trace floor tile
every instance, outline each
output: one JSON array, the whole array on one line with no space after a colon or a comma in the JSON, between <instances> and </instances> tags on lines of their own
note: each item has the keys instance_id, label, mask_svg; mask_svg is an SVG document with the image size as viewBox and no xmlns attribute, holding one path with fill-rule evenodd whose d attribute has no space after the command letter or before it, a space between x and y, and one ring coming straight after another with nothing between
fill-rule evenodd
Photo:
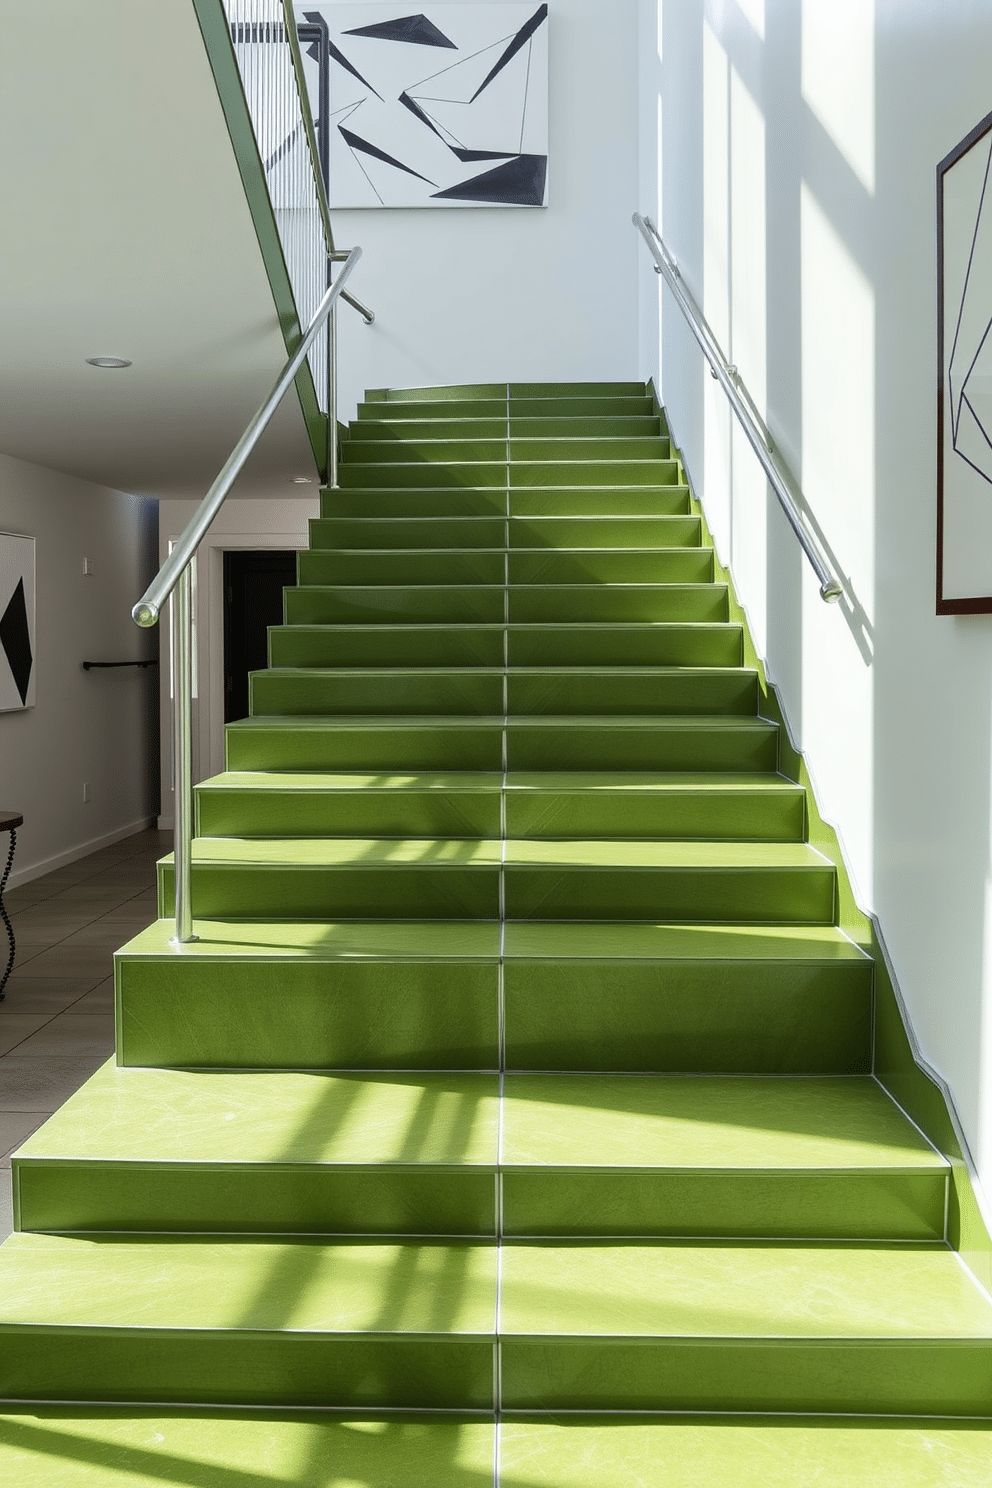
<instances>
[{"instance_id":1,"label":"floor tile","mask_svg":"<svg viewBox=\"0 0 992 1488\"><path fill-rule=\"evenodd\" d=\"M114 1052L114 1022L112 1009L83 1012L74 1010L62 1014L22 1041L17 1047L18 1054L25 1057L66 1056L108 1056Z\"/></svg>"},{"instance_id":2,"label":"floor tile","mask_svg":"<svg viewBox=\"0 0 992 1488\"><path fill-rule=\"evenodd\" d=\"M26 1056L11 1054L0 1059L0 1111L35 1111L52 1113L107 1059L104 1054L82 1055L48 1055Z\"/></svg>"}]
</instances>

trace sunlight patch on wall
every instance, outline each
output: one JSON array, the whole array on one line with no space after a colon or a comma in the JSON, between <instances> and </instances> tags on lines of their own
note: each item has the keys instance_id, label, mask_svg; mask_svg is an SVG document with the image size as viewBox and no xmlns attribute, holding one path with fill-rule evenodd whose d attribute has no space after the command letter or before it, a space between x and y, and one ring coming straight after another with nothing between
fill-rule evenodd
<instances>
[{"instance_id":1,"label":"sunlight patch on wall","mask_svg":"<svg viewBox=\"0 0 992 1488\"><path fill-rule=\"evenodd\" d=\"M866 189L873 194L875 186L875 0L802 0L802 97Z\"/></svg>"},{"instance_id":2,"label":"sunlight patch on wall","mask_svg":"<svg viewBox=\"0 0 992 1488\"><path fill-rule=\"evenodd\" d=\"M762 419L766 411L767 364L765 121L759 108L735 69L730 72L730 268L731 280L730 303L731 336L727 351ZM734 560L751 596L749 616L759 650L767 647L767 482L763 471L735 419L734 434L732 503Z\"/></svg>"},{"instance_id":3,"label":"sunlight patch on wall","mask_svg":"<svg viewBox=\"0 0 992 1488\"><path fill-rule=\"evenodd\" d=\"M725 49L707 23L703 28L703 283L700 298L703 311L719 342L725 347L729 344L730 320L730 162L729 65ZM725 395L701 358L698 363L702 380L704 424L704 480L707 497L707 513L721 562L730 560L730 415Z\"/></svg>"},{"instance_id":4,"label":"sunlight patch on wall","mask_svg":"<svg viewBox=\"0 0 992 1488\"><path fill-rule=\"evenodd\" d=\"M805 182L801 192L802 490L810 508L871 626L874 617L875 481L875 293ZM836 611L822 604L811 574L804 574L802 711L804 736L834 740L829 756L818 759L817 774L825 816L845 821L844 842L857 891L868 906L873 903L874 737L874 678L870 649L862 649L851 629L836 624Z\"/></svg>"},{"instance_id":5,"label":"sunlight patch on wall","mask_svg":"<svg viewBox=\"0 0 992 1488\"><path fill-rule=\"evenodd\" d=\"M752 28L756 33L759 39L764 40L765 34L765 0L736 0L737 7L742 13Z\"/></svg>"}]
</instances>

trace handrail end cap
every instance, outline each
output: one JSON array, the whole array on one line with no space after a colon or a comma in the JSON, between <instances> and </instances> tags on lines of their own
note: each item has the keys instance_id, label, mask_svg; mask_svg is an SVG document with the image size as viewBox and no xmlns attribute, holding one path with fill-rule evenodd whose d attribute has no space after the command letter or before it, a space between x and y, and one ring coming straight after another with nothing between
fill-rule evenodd
<instances>
[{"instance_id":1,"label":"handrail end cap","mask_svg":"<svg viewBox=\"0 0 992 1488\"><path fill-rule=\"evenodd\" d=\"M146 601L141 601L132 608L132 618L135 624L141 628L152 628L157 623L159 616L159 611L158 607Z\"/></svg>"},{"instance_id":2,"label":"handrail end cap","mask_svg":"<svg viewBox=\"0 0 992 1488\"><path fill-rule=\"evenodd\" d=\"M823 583L820 588L820 594L825 603L835 603L839 600L843 593L843 588L840 582L835 578L831 578Z\"/></svg>"}]
</instances>

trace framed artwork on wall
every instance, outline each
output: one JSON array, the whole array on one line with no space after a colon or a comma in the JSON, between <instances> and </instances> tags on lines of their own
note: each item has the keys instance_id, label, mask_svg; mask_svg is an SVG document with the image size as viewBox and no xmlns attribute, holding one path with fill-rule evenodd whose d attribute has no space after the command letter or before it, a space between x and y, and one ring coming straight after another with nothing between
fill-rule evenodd
<instances>
[{"instance_id":1,"label":"framed artwork on wall","mask_svg":"<svg viewBox=\"0 0 992 1488\"><path fill-rule=\"evenodd\" d=\"M548 127L548 4L441 4L416 13L378 3L338 3L327 3L295 7L330 208L393 208L542 207L547 203Z\"/></svg>"},{"instance_id":2,"label":"framed artwork on wall","mask_svg":"<svg viewBox=\"0 0 992 1488\"><path fill-rule=\"evenodd\" d=\"M23 535L0 533L0 711L20 710L35 706L35 538Z\"/></svg>"},{"instance_id":3,"label":"framed artwork on wall","mask_svg":"<svg viewBox=\"0 0 992 1488\"><path fill-rule=\"evenodd\" d=\"M992 613L992 177L992 117L990 113L940 162L937 169L938 291L937 496L937 614Z\"/></svg>"}]
</instances>

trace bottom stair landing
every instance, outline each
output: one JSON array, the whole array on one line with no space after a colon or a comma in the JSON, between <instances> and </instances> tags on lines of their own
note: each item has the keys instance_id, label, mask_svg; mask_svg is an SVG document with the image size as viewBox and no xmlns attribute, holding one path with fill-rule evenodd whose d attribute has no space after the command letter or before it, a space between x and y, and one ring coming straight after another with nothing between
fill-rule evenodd
<instances>
[{"instance_id":1,"label":"bottom stair landing","mask_svg":"<svg viewBox=\"0 0 992 1488\"><path fill-rule=\"evenodd\" d=\"M657 402L642 384L488 384L370 393L343 439L339 488L325 491L263 671L251 677L251 716L228 725L226 771L197 787L192 945L172 944L173 862L159 865L159 919L116 955L116 1054L12 1157L15 1233L0 1250L0 1484L14 1488L697 1488L987 1488L992 1481L992 1303L950 1241L951 1165L875 1076L876 966L838 917L844 880L810 832L813 804L782 762L793 758Z\"/></svg>"}]
</instances>

